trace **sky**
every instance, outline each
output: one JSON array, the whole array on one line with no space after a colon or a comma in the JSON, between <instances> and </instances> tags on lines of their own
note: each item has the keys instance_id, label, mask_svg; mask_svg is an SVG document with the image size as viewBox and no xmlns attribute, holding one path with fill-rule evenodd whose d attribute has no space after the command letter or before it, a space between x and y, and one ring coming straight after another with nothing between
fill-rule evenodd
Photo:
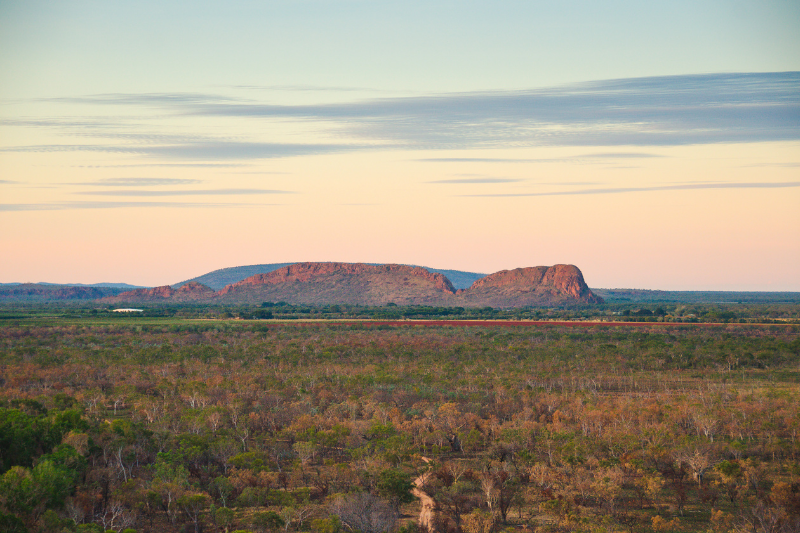
<instances>
[{"instance_id":1,"label":"sky","mask_svg":"<svg viewBox=\"0 0 800 533\"><path fill-rule=\"evenodd\" d=\"M638 2L441 1L323 0L259 1L0 1L0 282L171 284L230 266L301 261L400 263L486 273L513 268L566 263L578 265L590 287L678 290L800 291L800 4L793 0Z\"/></svg>"}]
</instances>

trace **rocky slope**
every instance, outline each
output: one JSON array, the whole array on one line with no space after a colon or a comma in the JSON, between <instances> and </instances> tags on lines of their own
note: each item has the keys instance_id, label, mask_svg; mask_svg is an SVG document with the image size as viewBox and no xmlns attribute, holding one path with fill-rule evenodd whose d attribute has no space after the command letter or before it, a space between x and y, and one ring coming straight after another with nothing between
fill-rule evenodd
<instances>
[{"instance_id":1,"label":"rocky slope","mask_svg":"<svg viewBox=\"0 0 800 533\"><path fill-rule=\"evenodd\" d=\"M215 290L219 290L230 284L236 283L257 274L268 273L283 267L290 265L294 263L276 263L272 264L265 264L231 267L216 270L200 276L184 281L172 285L173 288L179 288L191 282L197 282L207 286Z\"/></svg>"},{"instance_id":2,"label":"rocky slope","mask_svg":"<svg viewBox=\"0 0 800 533\"><path fill-rule=\"evenodd\" d=\"M445 275L417 267L390 264L378 265L358 263L297 263L266 273L257 274L215 292L202 284L191 282L175 289L168 286L132 291L101 300L108 303L207 302L237 304L285 301L289 303L312 305L345 304L379 306L387 304L480 307L489 306L503 308L531 306L603 303L601 299L588 288L579 269L571 265L523 268L495 273L475 281L471 287L457 291Z\"/></svg>"},{"instance_id":3,"label":"rocky slope","mask_svg":"<svg viewBox=\"0 0 800 533\"><path fill-rule=\"evenodd\" d=\"M547 305L550 303L568 301L591 304L602 303L602 299L594 294L585 283L581 271L573 265L556 265L549 267L542 266L500 271L478 280L468 289L458 292L457 296L464 300L465 305L476 305L498 307L517 307Z\"/></svg>"},{"instance_id":4,"label":"rocky slope","mask_svg":"<svg viewBox=\"0 0 800 533\"><path fill-rule=\"evenodd\" d=\"M287 266L298 263L275 263L271 264L264 264L232 267L216 270L200 276L171 285L176 289L192 281L198 282L215 290L219 290L230 284L236 283L257 274L266 274ZM422 266L429 272L442 274L449 279L456 289L466 289L475 281L485 276L487 274L454 270L438 269ZM370 265L377 266L381 263L369 263ZM419 265L408 265L413 267Z\"/></svg>"},{"instance_id":5,"label":"rocky slope","mask_svg":"<svg viewBox=\"0 0 800 533\"><path fill-rule=\"evenodd\" d=\"M196 282L190 282L177 289L167 286L162 286L149 289L138 289L121 293L115 296L106 297L101 299L100 302L112 304L121 303L168 303L173 302L178 303L207 301L213 299L216 295L213 289Z\"/></svg>"},{"instance_id":6,"label":"rocky slope","mask_svg":"<svg viewBox=\"0 0 800 533\"><path fill-rule=\"evenodd\" d=\"M297 263L266 274L258 274L224 288L217 293L218 300L229 302L244 302L283 301L293 303L322 305L328 304L381 305L391 302L401 305L426 304L435 305L453 298L455 290L449 280L443 275L430 272L423 268L400 265L371 265L359 263Z\"/></svg>"}]
</instances>

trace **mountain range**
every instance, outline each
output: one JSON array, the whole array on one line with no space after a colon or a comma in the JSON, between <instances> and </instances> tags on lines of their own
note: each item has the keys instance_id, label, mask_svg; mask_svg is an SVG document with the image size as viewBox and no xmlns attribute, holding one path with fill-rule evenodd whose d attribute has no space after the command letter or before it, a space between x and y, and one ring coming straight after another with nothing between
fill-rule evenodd
<instances>
[{"instance_id":1,"label":"mountain range","mask_svg":"<svg viewBox=\"0 0 800 533\"><path fill-rule=\"evenodd\" d=\"M584 296L558 296L558 291L544 298L542 288L530 290L540 284L533 271L544 267L529 269L516 269L490 275L479 273L402 265L392 267L421 268L429 274L440 274L449 281L453 290L433 292L421 297L424 292L417 286L422 281L402 282L401 288L388 272L382 282L377 282L376 272L361 272L361 281L345 276L337 280L328 273L325 283L321 277L315 285L297 285L293 287L269 282L265 275L295 265L329 265L343 265L343 263L274 263L224 268L169 286L154 288L139 287L124 283L70 284L35 283L0 283L0 303L29 302L102 302L107 304L118 300L119 295L127 293L130 302L189 303L224 303L271 301L288 301L296 297L307 303L332 303L314 293L324 288L329 298L342 298L347 285L352 289L348 301L359 300L352 295L361 291L365 294L360 301L380 301L381 289L385 298L398 288L396 302L427 302L439 305L472 306L484 304L495 307L510 307L530 305L559 305L589 301ZM608 303L633 304L677 303L684 304L710 303L771 304L800 304L800 292L680 291L593 288L589 292ZM380 263L359 264L371 267L387 266ZM254 277L257 277L235 288L225 289ZM259 287L258 279L267 284ZM244 286L254 290L250 295Z\"/></svg>"},{"instance_id":2,"label":"mountain range","mask_svg":"<svg viewBox=\"0 0 800 533\"><path fill-rule=\"evenodd\" d=\"M295 304L323 305L328 304L378 305L388 304L481 307L515 307L553 305L602 303L603 299L597 296L588 288L579 269L572 265L561 265L520 268L480 277L467 288L456 288L447 276L439 272L410 265L350 263L297 263L284 266L269 272L256 274L217 290L192 279L176 287L169 286L134 290L103 298L101 302L118 304L123 303L178 303L197 302L239 304L254 304L279 301Z\"/></svg>"},{"instance_id":3,"label":"mountain range","mask_svg":"<svg viewBox=\"0 0 800 533\"><path fill-rule=\"evenodd\" d=\"M170 286L177 289L190 282L198 282L215 290L219 290L230 284L236 283L257 274L266 274L297 263L275 263L233 267L220 269ZM483 273L466 272L457 270L437 269L426 267L421 267L433 273L439 273L447 277L456 289L465 289L469 287L477 280L487 275ZM364 263L373 266L381 265L381 263Z\"/></svg>"},{"instance_id":4,"label":"mountain range","mask_svg":"<svg viewBox=\"0 0 800 533\"><path fill-rule=\"evenodd\" d=\"M105 297L119 294L131 289L131 286L124 287L81 285L68 285L37 283L11 283L0 285L0 302L33 302L94 300Z\"/></svg>"}]
</instances>

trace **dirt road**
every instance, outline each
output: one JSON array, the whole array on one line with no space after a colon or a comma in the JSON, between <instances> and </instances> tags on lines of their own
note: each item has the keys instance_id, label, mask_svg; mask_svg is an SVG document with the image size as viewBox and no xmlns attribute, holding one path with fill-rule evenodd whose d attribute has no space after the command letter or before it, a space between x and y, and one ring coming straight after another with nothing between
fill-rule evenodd
<instances>
[{"instance_id":1,"label":"dirt road","mask_svg":"<svg viewBox=\"0 0 800 533\"><path fill-rule=\"evenodd\" d=\"M427 480L431 473L427 471L413 481L415 488L411 489L412 494L420 500L421 505L418 523L419 527L425 531L432 531L432 523L434 516L435 503L433 499L421 489L421 488ZM422 460L426 463L430 462L430 458L422 457Z\"/></svg>"}]
</instances>

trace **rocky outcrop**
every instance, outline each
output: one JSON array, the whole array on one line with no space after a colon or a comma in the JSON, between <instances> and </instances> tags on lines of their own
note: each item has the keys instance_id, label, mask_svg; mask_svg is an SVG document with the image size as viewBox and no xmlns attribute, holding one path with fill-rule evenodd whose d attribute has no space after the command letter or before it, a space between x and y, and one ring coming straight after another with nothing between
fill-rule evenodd
<instances>
[{"instance_id":1,"label":"rocky outcrop","mask_svg":"<svg viewBox=\"0 0 800 533\"><path fill-rule=\"evenodd\" d=\"M579 269L572 265L561 265L524 268L498 272L477 280L470 288L456 291L446 276L422 268L395 264L374 265L359 263L297 263L266 273L260 273L225 287L217 292L197 282L189 282L177 289L167 286L129 291L112 298L105 298L101 301L111 303L155 303L208 302L238 304L286 301L293 304L316 305L341 304L376 306L388 304L509 308L513 307L601 303L602 299L593 294L587 286Z\"/></svg>"},{"instance_id":2,"label":"rocky outcrop","mask_svg":"<svg viewBox=\"0 0 800 533\"><path fill-rule=\"evenodd\" d=\"M396 264L374 265L359 263L323 263L307 262L293 264L265 274L257 274L235 284L230 285L221 290L218 294L224 294L240 287L251 285L272 285L289 282L314 282L325 276L333 275L348 276L371 276L384 274L389 275L412 276L429 282L437 289L451 293L455 293L455 289L446 277L437 273L432 273L423 268Z\"/></svg>"},{"instance_id":3,"label":"rocky outcrop","mask_svg":"<svg viewBox=\"0 0 800 533\"><path fill-rule=\"evenodd\" d=\"M402 305L425 304L435 305L453 298L456 291L446 277L437 273L432 273L423 268L392 264L380 265L371 265L360 263L298 263L264 274L258 274L224 288L217 293L217 297L223 301L244 301L248 302L283 301L294 303L323 305L328 304L381 305L392 302Z\"/></svg>"},{"instance_id":4,"label":"rocky outcrop","mask_svg":"<svg viewBox=\"0 0 800 533\"><path fill-rule=\"evenodd\" d=\"M196 282L190 282L177 289L175 289L170 286L162 286L149 289L137 289L121 293L115 296L103 298L100 302L107 303L139 302L143 303L152 302L174 302L178 303L182 302L203 301L211 299L215 297L215 292L211 288Z\"/></svg>"},{"instance_id":5,"label":"rocky outcrop","mask_svg":"<svg viewBox=\"0 0 800 533\"><path fill-rule=\"evenodd\" d=\"M189 282L179 287L181 288L176 289L175 294L184 295L211 295L215 294L215 291L207 286L198 282Z\"/></svg>"},{"instance_id":6,"label":"rocky outcrop","mask_svg":"<svg viewBox=\"0 0 800 533\"><path fill-rule=\"evenodd\" d=\"M458 295L468 301L496 307L516 307L532 305L545 305L549 302L570 301L577 303L603 303L602 299L594 294L585 283L581 272L575 265L555 265L550 267L541 266L500 271L478 280L468 289L459 291Z\"/></svg>"}]
</instances>

